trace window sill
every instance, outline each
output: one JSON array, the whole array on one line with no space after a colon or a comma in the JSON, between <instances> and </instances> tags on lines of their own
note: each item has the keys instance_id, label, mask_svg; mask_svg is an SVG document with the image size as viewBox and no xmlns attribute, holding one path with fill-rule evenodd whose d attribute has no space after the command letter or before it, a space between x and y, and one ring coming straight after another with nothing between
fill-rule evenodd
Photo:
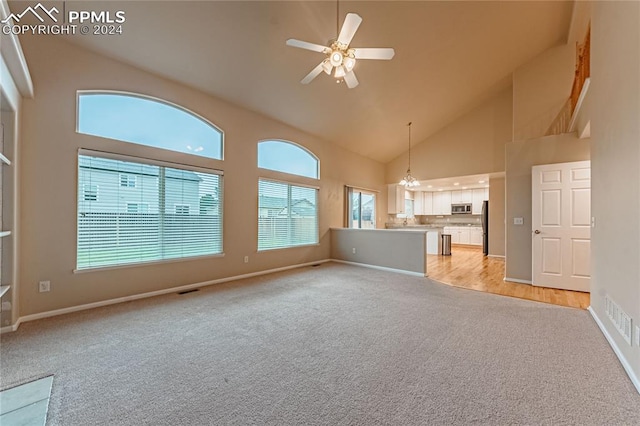
<instances>
[{"instance_id":1,"label":"window sill","mask_svg":"<svg viewBox=\"0 0 640 426\"><path fill-rule=\"evenodd\" d=\"M132 268L137 267L155 266L160 265L181 262L200 260L215 258L221 258L225 256L225 252L217 254L188 257L155 261L143 262L119 265L113 265L100 267L81 269L74 269L73 274L79 274L111 270Z\"/></svg>"}]
</instances>

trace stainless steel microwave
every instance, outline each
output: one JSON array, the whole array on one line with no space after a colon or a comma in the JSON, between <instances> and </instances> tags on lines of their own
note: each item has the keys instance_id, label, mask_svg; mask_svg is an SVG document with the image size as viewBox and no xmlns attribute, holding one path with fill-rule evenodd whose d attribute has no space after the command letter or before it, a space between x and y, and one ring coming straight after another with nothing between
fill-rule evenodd
<instances>
[{"instance_id":1,"label":"stainless steel microwave","mask_svg":"<svg viewBox=\"0 0 640 426\"><path fill-rule=\"evenodd\" d=\"M471 214L472 212L472 204L470 203L462 203L458 204L452 204L451 207L451 214Z\"/></svg>"}]
</instances>

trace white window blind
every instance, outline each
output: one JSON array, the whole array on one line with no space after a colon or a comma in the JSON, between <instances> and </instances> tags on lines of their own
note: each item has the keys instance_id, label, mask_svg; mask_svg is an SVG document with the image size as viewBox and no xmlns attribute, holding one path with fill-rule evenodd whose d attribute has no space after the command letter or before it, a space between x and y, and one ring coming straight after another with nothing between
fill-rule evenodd
<instances>
[{"instance_id":1,"label":"white window blind","mask_svg":"<svg viewBox=\"0 0 640 426\"><path fill-rule=\"evenodd\" d=\"M170 165L110 154L81 151L78 158L78 211L77 270L222 253L222 211L223 197L221 172ZM121 186L123 173L130 177L128 181L135 181L135 186ZM100 188L99 196L93 196L87 189ZM195 208L176 210L176 206L196 206Z\"/></svg>"},{"instance_id":2,"label":"white window blind","mask_svg":"<svg viewBox=\"0 0 640 426\"><path fill-rule=\"evenodd\" d=\"M265 250L313 244L318 244L318 218L317 199L318 189L268 180L259 179L258 250Z\"/></svg>"}]
</instances>

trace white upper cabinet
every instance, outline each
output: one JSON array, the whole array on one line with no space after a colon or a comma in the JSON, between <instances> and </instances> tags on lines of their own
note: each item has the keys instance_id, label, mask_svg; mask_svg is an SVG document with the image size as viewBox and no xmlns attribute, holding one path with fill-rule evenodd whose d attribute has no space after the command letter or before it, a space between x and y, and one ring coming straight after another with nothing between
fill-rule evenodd
<instances>
[{"instance_id":1,"label":"white upper cabinet","mask_svg":"<svg viewBox=\"0 0 640 426\"><path fill-rule=\"evenodd\" d=\"M414 200L414 215L424 215L424 205L423 201L424 193L423 191L415 191L413 192Z\"/></svg>"},{"instance_id":2,"label":"white upper cabinet","mask_svg":"<svg viewBox=\"0 0 640 426\"><path fill-rule=\"evenodd\" d=\"M472 194L472 190L453 190L455 191L451 191L451 204L472 203L473 201Z\"/></svg>"},{"instance_id":3,"label":"white upper cabinet","mask_svg":"<svg viewBox=\"0 0 640 426\"><path fill-rule=\"evenodd\" d=\"M388 214L405 214L405 190L404 186L396 185L395 184L388 185Z\"/></svg>"},{"instance_id":4,"label":"white upper cabinet","mask_svg":"<svg viewBox=\"0 0 640 426\"><path fill-rule=\"evenodd\" d=\"M488 188L481 188L477 189L472 189L472 214L481 214L482 210L482 202L489 199L488 194Z\"/></svg>"},{"instance_id":5,"label":"white upper cabinet","mask_svg":"<svg viewBox=\"0 0 640 426\"><path fill-rule=\"evenodd\" d=\"M433 193L433 215L451 215L451 205L452 195L451 191L441 191Z\"/></svg>"},{"instance_id":6,"label":"white upper cabinet","mask_svg":"<svg viewBox=\"0 0 640 426\"><path fill-rule=\"evenodd\" d=\"M424 192L423 195L423 214L426 215L433 215L433 193L431 192Z\"/></svg>"}]
</instances>

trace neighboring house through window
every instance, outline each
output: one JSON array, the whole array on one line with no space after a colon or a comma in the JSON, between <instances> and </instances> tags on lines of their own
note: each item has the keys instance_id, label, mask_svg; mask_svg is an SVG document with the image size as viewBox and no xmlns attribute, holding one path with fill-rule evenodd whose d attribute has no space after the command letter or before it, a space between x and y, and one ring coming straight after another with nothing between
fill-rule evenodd
<instances>
[{"instance_id":1,"label":"neighboring house through window","mask_svg":"<svg viewBox=\"0 0 640 426\"><path fill-rule=\"evenodd\" d=\"M260 178L258 184L258 250L265 250L314 244L319 243L318 230L318 188L304 183L297 183ZM296 144L283 141L263 141L258 144L258 164L260 168L286 173L296 180L295 175L314 179L319 179L319 161L312 153Z\"/></svg>"},{"instance_id":2,"label":"neighboring house through window","mask_svg":"<svg viewBox=\"0 0 640 426\"><path fill-rule=\"evenodd\" d=\"M87 184L83 184L82 189L83 187L83 192L82 196L84 201L98 201L98 187L97 185Z\"/></svg>"},{"instance_id":3,"label":"neighboring house through window","mask_svg":"<svg viewBox=\"0 0 640 426\"><path fill-rule=\"evenodd\" d=\"M190 205L182 204L176 204L174 207L175 214L188 215L190 212Z\"/></svg>"},{"instance_id":4,"label":"neighboring house through window","mask_svg":"<svg viewBox=\"0 0 640 426\"><path fill-rule=\"evenodd\" d=\"M149 209L149 205L145 203L127 203L126 209L127 213L148 213Z\"/></svg>"},{"instance_id":5,"label":"neighboring house through window","mask_svg":"<svg viewBox=\"0 0 640 426\"><path fill-rule=\"evenodd\" d=\"M127 174L120 174L120 186L123 187L135 188L136 186L136 182L137 180L135 175Z\"/></svg>"}]
</instances>

